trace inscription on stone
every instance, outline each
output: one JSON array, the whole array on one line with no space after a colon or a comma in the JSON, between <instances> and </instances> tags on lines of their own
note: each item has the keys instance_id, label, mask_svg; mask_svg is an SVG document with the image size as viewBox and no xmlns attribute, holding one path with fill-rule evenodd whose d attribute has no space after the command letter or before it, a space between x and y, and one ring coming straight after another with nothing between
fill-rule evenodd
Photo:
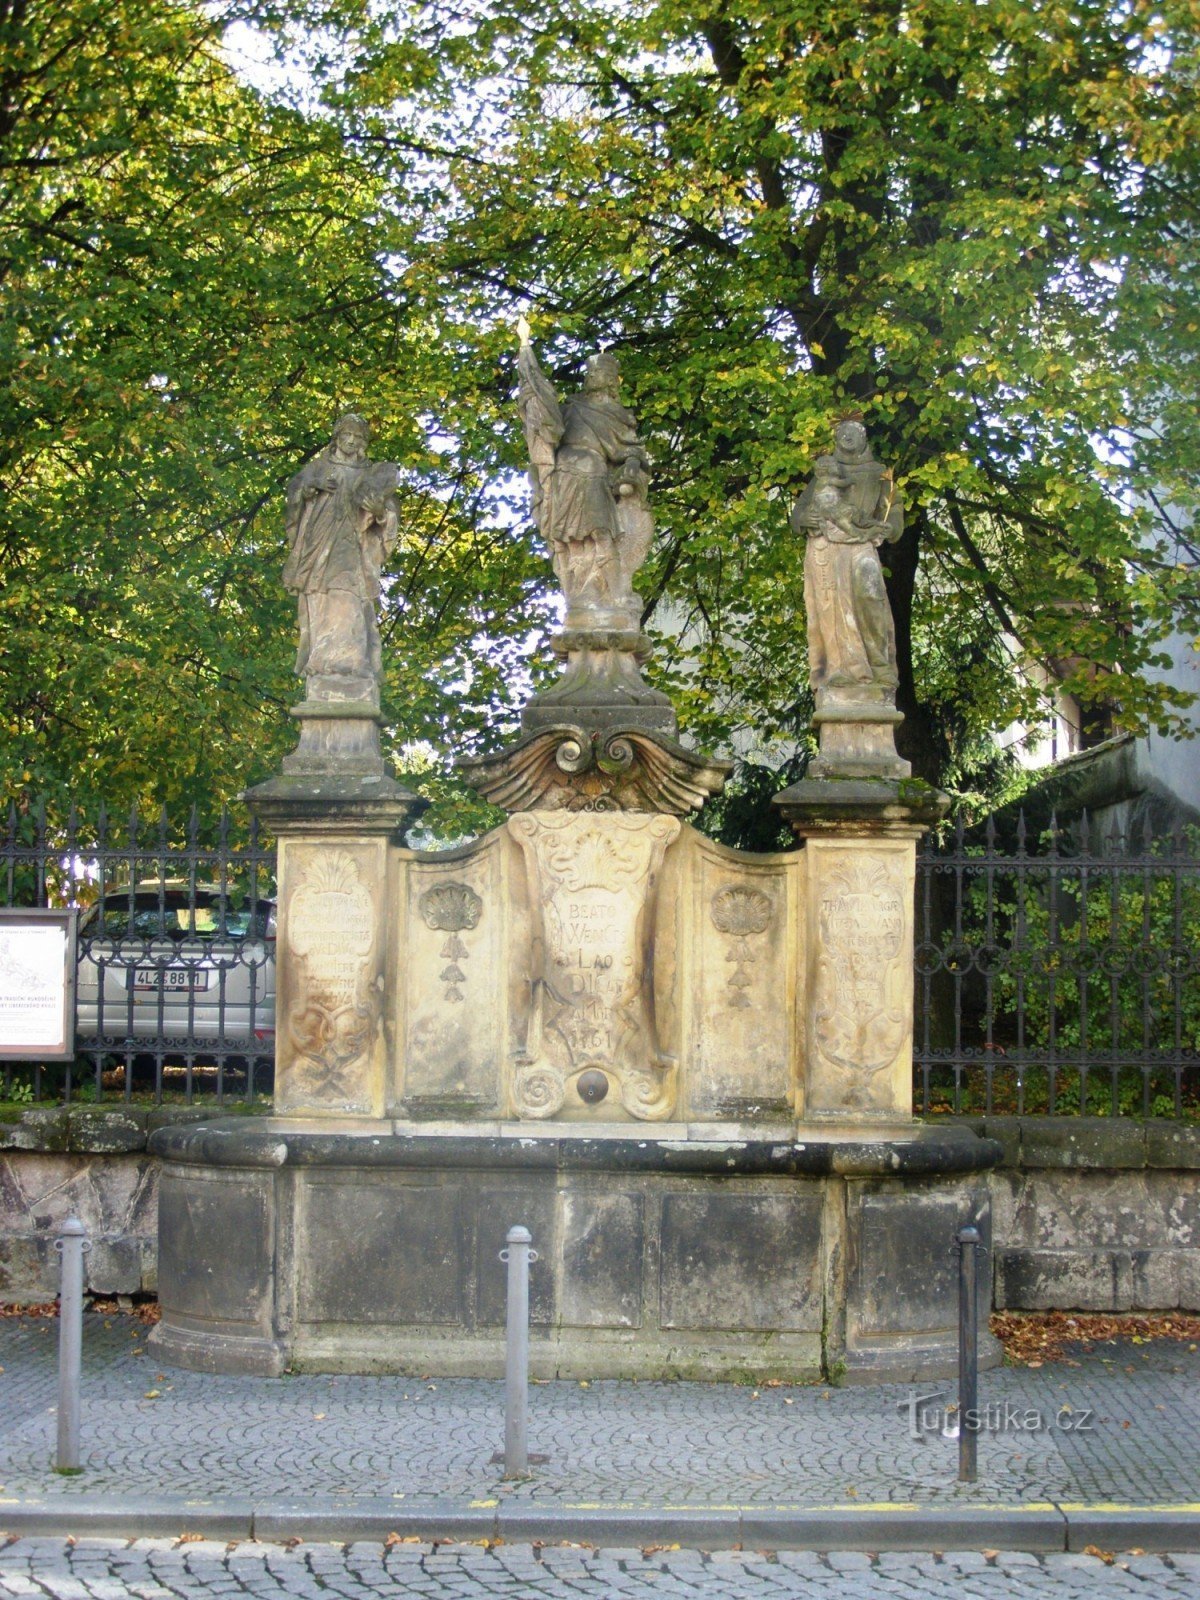
<instances>
[{"instance_id":1,"label":"inscription on stone","mask_svg":"<svg viewBox=\"0 0 1200 1600\"><path fill-rule=\"evenodd\" d=\"M371 979L370 961L375 939L372 899L353 858L343 850L318 855L291 900L288 915L288 935L291 953L299 959L302 994L289 1022L292 1046L308 1065L309 1087L317 1095L333 1097L346 1093L346 1068L370 1050L379 1014L378 993Z\"/></svg>"},{"instance_id":2,"label":"inscription on stone","mask_svg":"<svg viewBox=\"0 0 1200 1600\"><path fill-rule=\"evenodd\" d=\"M520 1116L550 1116L562 1107L567 1082L586 1071L601 1071L620 1082L622 1103L632 1116L665 1116L674 1098L674 1064L663 1057L656 1038L647 936L647 917L663 852L681 825L673 818L619 813L590 815L544 813L514 816L508 826L524 850L534 887L533 899L540 912L532 1011L525 1050L517 1060L513 1093Z\"/></svg>"},{"instance_id":3,"label":"inscription on stone","mask_svg":"<svg viewBox=\"0 0 1200 1600\"><path fill-rule=\"evenodd\" d=\"M819 900L819 932L821 955L818 967L815 1002L815 1040L828 1061L850 1074L844 1101L849 1106L865 1103L866 1091L861 1081L891 1066L906 1037L907 1021L901 996L897 991L897 967L905 936L904 892L888 862L877 860L848 860L832 868Z\"/></svg>"}]
</instances>

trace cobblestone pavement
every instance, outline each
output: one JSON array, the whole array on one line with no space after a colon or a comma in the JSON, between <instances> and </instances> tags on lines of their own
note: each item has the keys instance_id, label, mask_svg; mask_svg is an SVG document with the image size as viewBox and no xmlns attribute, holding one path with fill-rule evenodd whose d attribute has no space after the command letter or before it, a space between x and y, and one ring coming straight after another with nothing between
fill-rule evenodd
<instances>
[{"instance_id":1,"label":"cobblestone pavement","mask_svg":"<svg viewBox=\"0 0 1200 1600\"><path fill-rule=\"evenodd\" d=\"M538 1600L614 1600L642 1596L706 1596L728 1600L783 1600L787 1597L839 1600L998 1600L1046 1596L1059 1600L1105 1600L1109 1597L1194 1597L1200 1594L1200 1556L1123 1556L1109 1564L1087 1554L1031 1555L1003 1552L946 1552L939 1555L784 1552L715 1552L557 1547L402 1544L299 1545L295 1547L250 1543L80 1540L73 1545L60 1540L21 1538L0 1551L0 1596L7 1600L165 1600L209 1594L228 1600L280 1600L354 1600L386 1592L442 1600L483 1600L492 1596Z\"/></svg>"},{"instance_id":2,"label":"cobblestone pavement","mask_svg":"<svg viewBox=\"0 0 1200 1600\"><path fill-rule=\"evenodd\" d=\"M560 1381L532 1387L529 1448L548 1457L528 1483L504 1484L491 1457L503 1440L503 1389L498 1381L312 1376L267 1379L202 1376L162 1366L145 1344L146 1328L129 1318L87 1315L84 1337L83 1474L65 1478L52 1473L57 1323L20 1318L0 1319L0 1498L138 1495L362 1496L636 1507L1081 1502L1176 1503L1200 1499L1200 1353L1178 1344L1103 1346L1075 1366L999 1370L981 1376L981 1396L997 1426L980 1436L978 1484L956 1484L957 1445L937 1431L911 1437L909 1397L939 1390L945 1405L953 1385L850 1388Z\"/></svg>"}]
</instances>

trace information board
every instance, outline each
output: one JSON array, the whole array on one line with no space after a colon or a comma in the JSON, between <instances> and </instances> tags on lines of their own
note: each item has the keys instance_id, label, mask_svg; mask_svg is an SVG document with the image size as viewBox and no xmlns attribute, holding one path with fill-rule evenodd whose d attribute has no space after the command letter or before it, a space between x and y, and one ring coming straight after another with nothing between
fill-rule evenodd
<instances>
[{"instance_id":1,"label":"information board","mask_svg":"<svg viewBox=\"0 0 1200 1600\"><path fill-rule=\"evenodd\" d=\"M74 1054L76 910L0 908L0 1060L71 1060Z\"/></svg>"}]
</instances>

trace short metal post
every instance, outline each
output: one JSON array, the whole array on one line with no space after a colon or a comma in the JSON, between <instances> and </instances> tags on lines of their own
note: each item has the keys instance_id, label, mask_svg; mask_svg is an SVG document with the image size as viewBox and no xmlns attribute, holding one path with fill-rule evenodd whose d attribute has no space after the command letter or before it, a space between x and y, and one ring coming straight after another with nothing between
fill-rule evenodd
<instances>
[{"instance_id":1,"label":"short metal post","mask_svg":"<svg viewBox=\"0 0 1200 1600\"><path fill-rule=\"evenodd\" d=\"M528 1412L529 1322L529 1265L539 1257L531 1247L531 1234L527 1228L518 1225L511 1228L507 1235L507 1249L500 1251L500 1260L507 1262L506 1392L504 1475L508 1479L529 1477L527 1424Z\"/></svg>"},{"instance_id":2,"label":"short metal post","mask_svg":"<svg viewBox=\"0 0 1200 1600\"><path fill-rule=\"evenodd\" d=\"M977 1452L979 1424L978 1399L978 1333L977 1254L982 1242L978 1228L968 1225L959 1229L957 1236L960 1258L959 1299L959 1364L958 1387L959 1413L959 1482L975 1482L977 1477Z\"/></svg>"},{"instance_id":3,"label":"short metal post","mask_svg":"<svg viewBox=\"0 0 1200 1600\"><path fill-rule=\"evenodd\" d=\"M54 1245L62 1258L59 1316L60 1324L56 1470L78 1471L80 1464L80 1424L83 1293L83 1255L88 1246L85 1227L79 1219L72 1217L66 1220Z\"/></svg>"}]
</instances>

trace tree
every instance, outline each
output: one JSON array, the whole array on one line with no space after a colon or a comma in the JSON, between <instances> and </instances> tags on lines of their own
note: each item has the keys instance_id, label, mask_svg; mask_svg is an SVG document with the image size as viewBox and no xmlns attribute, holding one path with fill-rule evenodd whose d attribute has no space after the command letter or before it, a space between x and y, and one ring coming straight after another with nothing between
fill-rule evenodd
<instances>
[{"instance_id":1,"label":"tree","mask_svg":"<svg viewBox=\"0 0 1200 1600\"><path fill-rule=\"evenodd\" d=\"M0 751L7 794L41 790L60 803L196 802L204 813L274 769L293 737L295 603L282 589L284 482L326 440L336 411L352 405L377 420L376 453L403 464L405 525L384 628L392 640L384 707L396 712L396 743L441 736L472 678L480 701L503 700L498 664L471 657L471 639L494 624L493 603L520 621L534 588L523 547L490 535L485 480L437 451L419 419L447 385L443 356L426 307L398 290L384 261L391 241L378 178L351 154L331 121L270 103L235 80L219 49L231 8L109 0L0 0L0 608ZM457 403L470 405L469 384L457 383ZM475 412L496 411L484 394Z\"/></svg>"},{"instance_id":2,"label":"tree","mask_svg":"<svg viewBox=\"0 0 1200 1600\"><path fill-rule=\"evenodd\" d=\"M922 776L953 783L979 754L979 733L1033 709L1036 695L1013 662L1054 663L1087 710L1090 737L1118 728L1180 729L1179 704L1154 676L1171 624L1197 629L1200 599L1187 527L1196 502L1197 13L1188 0L987 0L785 0L463 0L382 8L349 0L304 11L325 30L310 66L351 149L375 172L410 231L396 244L394 293L434 298L463 372L496 355L498 329L525 307L565 382L589 346L609 342L622 357L634 405L657 452L660 540L645 587L648 621L674 596L690 626L668 638L662 667L696 733L716 738L742 722L768 735L794 730L803 678L798 549L786 529L787 508L841 409L859 408L908 505L907 533L888 554L901 660L902 747ZM513 463L513 445L449 406L438 420L486 472ZM296 46L296 6L261 17Z\"/></svg>"}]
</instances>

